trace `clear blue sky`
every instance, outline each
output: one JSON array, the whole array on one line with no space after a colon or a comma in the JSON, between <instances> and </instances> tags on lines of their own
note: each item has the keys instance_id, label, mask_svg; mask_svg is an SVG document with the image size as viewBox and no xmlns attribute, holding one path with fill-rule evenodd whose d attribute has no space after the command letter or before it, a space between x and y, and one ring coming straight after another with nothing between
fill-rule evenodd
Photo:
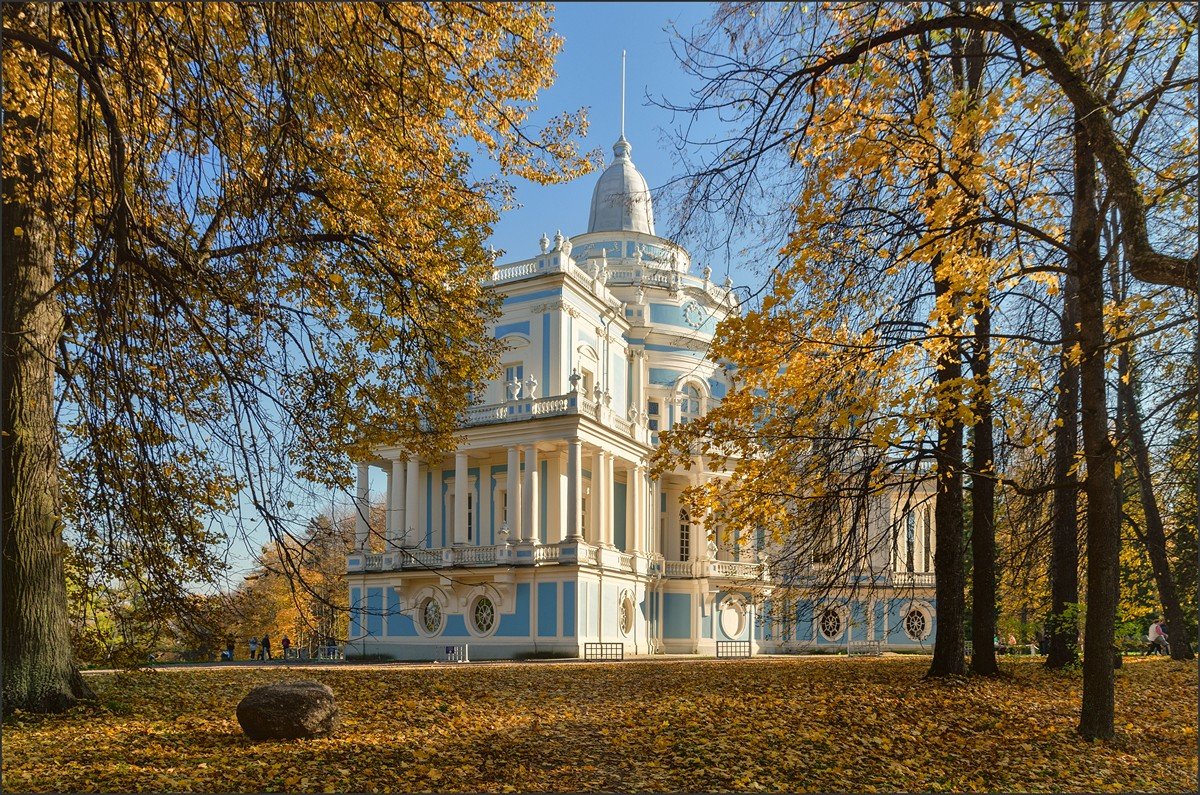
<instances>
[{"instance_id":1,"label":"clear blue sky","mask_svg":"<svg viewBox=\"0 0 1200 795\"><path fill-rule=\"evenodd\" d=\"M611 147L620 133L621 51L627 51L625 135L632 145L632 159L654 191L677 175L671 159L671 146L664 139L685 120L649 103L648 97L663 98L685 105L694 84L681 70L671 49L672 25L683 35L707 19L713 6L707 3L616 3L584 2L559 4L554 11L554 30L566 39L557 59L555 85L541 95L536 121L585 106L590 123L585 150L602 149L606 163L612 159ZM591 195L599 171L562 185L544 186L518 181L515 200L523 206L502 216L489 243L505 252L500 261L520 260L537 254L540 234L552 237L559 228L567 237L586 232ZM669 230L670 208L655 204L656 231L663 235ZM724 265L711 261L715 273L724 275Z\"/></svg>"},{"instance_id":2,"label":"clear blue sky","mask_svg":"<svg viewBox=\"0 0 1200 795\"><path fill-rule=\"evenodd\" d=\"M713 5L706 3L615 3L585 2L561 4L554 9L554 30L566 39L556 61L557 80L540 98L534 123L585 107L591 124L584 150L602 149L606 165L612 156L611 148L620 133L621 50L627 52L625 136L633 146L632 157L653 191L676 176L668 137L685 120L649 103L649 97L664 98L684 105L694 84L680 68L671 48L672 25L684 34L707 19ZM568 183L549 187L517 180L515 200L522 206L503 215L488 243L506 252L500 261L520 260L537 254L540 234L552 237L557 229L570 236L586 232L591 195L599 170ZM253 568L253 556L265 538L260 531L252 531L249 548L237 541L229 548L232 584ZM350 502L348 494L297 496L297 519L329 510L332 502L344 511ZM661 235L669 232L670 208L655 204L656 229ZM379 499L385 486L385 474L373 469L370 487L374 499ZM710 264L718 280L726 274L725 264L710 260L692 265ZM475 164L480 173L489 171L489 163ZM744 283L734 271L735 282ZM252 520L251 528L262 524Z\"/></svg>"}]
</instances>

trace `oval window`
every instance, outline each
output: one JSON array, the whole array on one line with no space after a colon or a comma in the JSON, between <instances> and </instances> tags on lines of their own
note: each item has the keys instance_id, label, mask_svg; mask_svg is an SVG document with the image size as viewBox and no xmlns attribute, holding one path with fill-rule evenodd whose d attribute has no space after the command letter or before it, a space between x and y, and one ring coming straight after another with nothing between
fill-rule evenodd
<instances>
[{"instance_id":1,"label":"oval window","mask_svg":"<svg viewBox=\"0 0 1200 795\"><path fill-rule=\"evenodd\" d=\"M476 600L472 613L472 617L475 630L481 634L486 634L492 631L495 624L495 608L494 604L490 598L486 596L481 596Z\"/></svg>"}]
</instances>

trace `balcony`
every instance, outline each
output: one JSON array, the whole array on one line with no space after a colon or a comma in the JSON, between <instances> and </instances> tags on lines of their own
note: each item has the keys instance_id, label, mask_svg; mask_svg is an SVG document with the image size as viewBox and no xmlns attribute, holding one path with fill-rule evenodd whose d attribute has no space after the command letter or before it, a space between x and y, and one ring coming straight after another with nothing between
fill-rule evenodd
<instances>
[{"instance_id":1,"label":"balcony","mask_svg":"<svg viewBox=\"0 0 1200 795\"><path fill-rule=\"evenodd\" d=\"M406 549L380 553L353 553L347 557L347 573L438 571L444 569L552 565L576 565L634 574L652 578L691 579L706 577L746 580L768 580L769 574L767 564L721 560L665 561L661 555L625 552L609 547L599 547L583 542L564 542L550 545L505 544L488 546L463 546L434 549Z\"/></svg>"},{"instance_id":2,"label":"balcony","mask_svg":"<svg viewBox=\"0 0 1200 795\"><path fill-rule=\"evenodd\" d=\"M470 427L521 421L543 417L575 415L588 417L604 425L645 443L649 443L649 433L644 419L639 414L636 421L620 416L606 405L602 395L595 399L587 397L577 391L568 394L535 398L520 398L500 403L475 406L466 410L463 419L463 426Z\"/></svg>"}]
</instances>

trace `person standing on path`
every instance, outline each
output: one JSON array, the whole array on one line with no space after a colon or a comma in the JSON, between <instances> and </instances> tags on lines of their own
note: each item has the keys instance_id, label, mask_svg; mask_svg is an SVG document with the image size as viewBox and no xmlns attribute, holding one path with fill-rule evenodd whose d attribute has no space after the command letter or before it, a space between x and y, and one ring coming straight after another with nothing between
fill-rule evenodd
<instances>
[{"instance_id":1,"label":"person standing on path","mask_svg":"<svg viewBox=\"0 0 1200 795\"><path fill-rule=\"evenodd\" d=\"M281 641L281 645L283 652L283 658L286 660L288 657L291 644L289 637L285 634Z\"/></svg>"},{"instance_id":2,"label":"person standing on path","mask_svg":"<svg viewBox=\"0 0 1200 795\"><path fill-rule=\"evenodd\" d=\"M1150 643L1151 653L1158 654L1169 654L1168 637L1161 620L1161 618L1153 623L1150 628L1148 634L1148 639Z\"/></svg>"},{"instance_id":3,"label":"person standing on path","mask_svg":"<svg viewBox=\"0 0 1200 795\"><path fill-rule=\"evenodd\" d=\"M258 658L258 639L252 636L249 640L249 659L253 661Z\"/></svg>"},{"instance_id":4,"label":"person standing on path","mask_svg":"<svg viewBox=\"0 0 1200 795\"><path fill-rule=\"evenodd\" d=\"M271 659L270 643L269 633L265 633L261 642L261 656L264 661L267 661Z\"/></svg>"}]
</instances>

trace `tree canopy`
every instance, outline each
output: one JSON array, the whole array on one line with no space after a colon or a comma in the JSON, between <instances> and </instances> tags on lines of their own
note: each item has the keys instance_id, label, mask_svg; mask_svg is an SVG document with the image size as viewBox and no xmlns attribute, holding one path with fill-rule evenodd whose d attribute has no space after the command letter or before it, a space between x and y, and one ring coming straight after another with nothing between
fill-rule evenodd
<instances>
[{"instance_id":1,"label":"tree canopy","mask_svg":"<svg viewBox=\"0 0 1200 795\"><path fill-rule=\"evenodd\" d=\"M493 258L482 246L498 213L511 203L510 175L545 182L573 177L590 167L574 144L583 116L561 115L537 131L528 122L538 91L551 84L558 39L541 4L281 4L185 3L3 4L5 336L4 687L7 704L50 703L33 691L60 692L26 664L32 644L61 649L61 637L36 641L20 618L47 588L62 601L60 540L63 527L91 564L114 578L137 580L147 598L178 598L185 583L208 578L221 566L211 544L229 530L213 522L220 515L258 514L279 537L291 515L289 484L301 480L332 487L348 485L351 459L386 441L426 452L444 446L473 387L488 376L497 358L484 332L497 300L483 291Z\"/></svg>"}]
</instances>

